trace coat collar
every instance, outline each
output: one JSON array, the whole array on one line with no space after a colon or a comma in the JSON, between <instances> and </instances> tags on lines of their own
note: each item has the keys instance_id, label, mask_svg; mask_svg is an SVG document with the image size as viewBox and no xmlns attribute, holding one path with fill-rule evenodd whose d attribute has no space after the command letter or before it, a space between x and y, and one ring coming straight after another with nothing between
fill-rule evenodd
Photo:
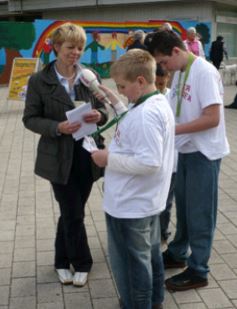
<instances>
[{"instance_id":1,"label":"coat collar","mask_svg":"<svg viewBox=\"0 0 237 309\"><path fill-rule=\"evenodd\" d=\"M51 90L51 94L53 98L63 104L69 105L71 108L75 107L73 102L64 88L60 83L57 77L54 67L55 61L52 61L52 62L45 66L43 70L41 71L41 75L42 79L46 84L50 85Z\"/></svg>"},{"instance_id":2,"label":"coat collar","mask_svg":"<svg viewBox=\"0 0 237 309\"><path fill-rule=\"evenodd\" d=\"M54 68L54 63L55 65L56 60L53 61L46 65L42 71L42 79L48 84L52 84L56 85L60 83L59 82Z\"/></svg>"}]
</instances>

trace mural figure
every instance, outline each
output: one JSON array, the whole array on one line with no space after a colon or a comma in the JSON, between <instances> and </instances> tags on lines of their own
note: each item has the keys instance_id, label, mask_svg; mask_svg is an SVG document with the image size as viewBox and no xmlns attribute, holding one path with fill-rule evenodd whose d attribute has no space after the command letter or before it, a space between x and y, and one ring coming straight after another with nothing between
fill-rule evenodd
<instances>
[{"instance_id":1,"label":"mural figure","mask_svg":"<svg viewBox=\"0 0 237 309\"><path fill-rule=\"evenodd\" d=\"M86 46L85 50L86 52L89 48L91 51L91 64L94 65L98 63L98 51L99 49L104 50L105 48L104 46L99 43L101 38L100 39L100 35L98 31L94 31L92 34L92 38L93 38L92 42Z\"/></svg>"},{"instance_id":2,"label":"mural figure","mask_svg":"<svg viewBox=\"0 0 237 309\"><path fill-rule=\"evenodd\" d=\"M46 38L42 48L42 51L40 57L44 65L48 64L50 59L50 54L52 50L52 47L50 38Z\"/></svg>"},{"instance_id":3,"label":"mural figure","mask_svg":"<svg viewBox=\"0 0 237 309\"><path fill-rule=\"evenodd\" d=\"M123 48L126 49L127 49L127 47L131 45L134 41L134 32L133 30L129 30L127 36L127 37L124 43Z\"/></svg>"},{"instance_id":4,"label":"mural figure","mask_svg":"<svg viewBox=\"0 0 237 309\"><path fill-rule=\"evenodd\" d=\"M117 34L116 32L112 32L112 38L110 42L106 47L111 49L111 62L114 62L117 58L117 47L119 47L123 49L124 49L123 45L121 44L117 38Z\"/></svg>"}]
</instances>

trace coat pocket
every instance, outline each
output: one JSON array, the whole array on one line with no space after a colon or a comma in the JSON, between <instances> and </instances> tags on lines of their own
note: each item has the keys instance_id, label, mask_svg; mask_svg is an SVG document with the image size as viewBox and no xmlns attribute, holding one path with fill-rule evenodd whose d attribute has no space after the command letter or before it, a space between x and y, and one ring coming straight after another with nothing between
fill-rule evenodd
<instances>
[{"instance_id":1,"label":"coat pocket","mask_svg":"<svg viewBox=\"0 0 237 309\"><path fill-rule=\"evenodd\" d=\"M58 143L57 139L55 139L48 137L41 137L39 141L38 148L38 152L41 153L50 155L55 156L58 154L58 148L59 150Z\"/></svg>"}]
</instances>

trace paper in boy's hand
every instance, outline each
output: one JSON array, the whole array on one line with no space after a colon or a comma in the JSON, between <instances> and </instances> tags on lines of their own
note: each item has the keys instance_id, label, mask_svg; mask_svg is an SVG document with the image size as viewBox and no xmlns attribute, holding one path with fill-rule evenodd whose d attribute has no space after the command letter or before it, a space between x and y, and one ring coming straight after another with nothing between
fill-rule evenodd
<instances>
[{"instance_id":1,"label":"paper in boy's hand","mask_svg":"<svg viewBox=\"0 0 237 309\"><path fill-rule=\"evenodd\" d=\"M94 137L89 136L85 136L83 142L82 147L83 145L83 148L87 150L87 151L91 153L97 150L98 150L97 146L94 139L92 138Z\"/></svg>"}]
</instances>

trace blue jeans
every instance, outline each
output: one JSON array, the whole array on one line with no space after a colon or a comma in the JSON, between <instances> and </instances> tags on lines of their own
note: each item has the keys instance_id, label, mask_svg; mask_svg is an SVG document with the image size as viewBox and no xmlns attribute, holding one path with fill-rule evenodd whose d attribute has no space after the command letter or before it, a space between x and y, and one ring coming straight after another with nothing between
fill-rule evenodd
<instances>
[{"instance_id":1,"label":"blue jeans","mask_svg":"<svg viewBox=\"0 0 237 309\"><path fill-rule=\"evenodd\" d=\"M112 271L123 306L123 309L151 309L153 304L161 304L164 299L164 270L162 257L160 249L160 231L159 216L157 215L139 219L118 219L106 214L106 218L108 235L108 249Z\"/></svg>"},{"instance_id":2,"label":"blue jeans","mask_svg":"<svg viewBox=\"0 0 237 309\"><path fill-rule=\"evenodd\" d=\"M206 278L209 271L208 262L209 261L216 223L217 211L218 187L218 178L221 160L209 160L200 152L185 154L179 154L178 164L178 168L176 176L175 190L177 222L176 227L176 233L173 241L169 244L168 249L169 253L177 260L187 260L188 267L196 271L198 275ZM189 246L192 253L188 257L188 250Z\"/></svg>"}]
</instances>

